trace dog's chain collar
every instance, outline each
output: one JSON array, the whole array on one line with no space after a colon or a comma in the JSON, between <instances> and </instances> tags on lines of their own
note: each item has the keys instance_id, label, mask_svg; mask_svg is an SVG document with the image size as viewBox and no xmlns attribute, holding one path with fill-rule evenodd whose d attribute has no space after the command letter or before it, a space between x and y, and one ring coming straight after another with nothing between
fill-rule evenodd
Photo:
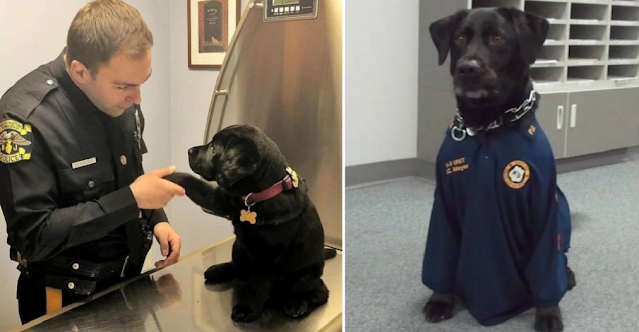
<instances>
[{"instance_id":1,"label":"dog's chain collar","mask_svg":"<svg viewBox=\"0 0 639 332\"><path fill-rule=\"evenodd\" d=\"M509 121L505 122L503 115L485 127L473 128L464 126L463 117L457 111L456 117L457 123L451 130L451 137L456 141L463 141L466 137L466 135L475 136L480 131L485 130L483 131L492 130L498 128L506 123L510 123L517 121L531 110L535 103L536 99L536 92L533 88L528 97L519 107L510 109L504 112L504 114L513 114Z\"/></svg>"}]
</instances>

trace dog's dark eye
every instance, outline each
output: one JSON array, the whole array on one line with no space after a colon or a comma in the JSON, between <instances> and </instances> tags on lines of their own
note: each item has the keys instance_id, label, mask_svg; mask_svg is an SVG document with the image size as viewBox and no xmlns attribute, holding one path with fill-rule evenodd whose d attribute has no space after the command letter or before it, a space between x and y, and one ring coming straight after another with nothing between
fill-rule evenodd
<instances>
[{"instance_id":1,"label":"dog's dark eye","mask_svg":"<svg viewBox=\"0 0 639 332\"><path fill-rule=\"evenodd\" d=\"M466 44L466 37L464 35L460 35L456 38L455 42L457 45L462 46Z\"/></svg>"},{"instance_id":2,"label":"dog's dark eye","mask_svg":"<svg viewBox=\"0 0 639 332\"><path fill-rule=\"evenodd\" d=\"M505 40L502 36L498 35L495 35L491 37L491 40L494 45L500 45L504 44Z\"/></svg>"}]
</instances>

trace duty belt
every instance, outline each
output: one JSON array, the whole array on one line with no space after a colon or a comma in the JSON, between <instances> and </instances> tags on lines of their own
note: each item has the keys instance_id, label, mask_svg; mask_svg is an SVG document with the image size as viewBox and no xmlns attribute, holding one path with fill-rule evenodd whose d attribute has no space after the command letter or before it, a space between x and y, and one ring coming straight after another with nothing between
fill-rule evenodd
<instances>
[{"instance_id":1,"label":"duty belt","mask_svg":"<svg viewBox=\"0 0 639 332\"><path fill-rule=\"evenodd\" d=\"M96 263L67 257L59 256L43 262L29 262L24 270L26 272L42 278L43 286L64 290L75 294L86 295L91 295L96 289L97 284L103 281L112 280L114 281L125 276L129 256L117 261Z\"/></svg>"}]
</instances>

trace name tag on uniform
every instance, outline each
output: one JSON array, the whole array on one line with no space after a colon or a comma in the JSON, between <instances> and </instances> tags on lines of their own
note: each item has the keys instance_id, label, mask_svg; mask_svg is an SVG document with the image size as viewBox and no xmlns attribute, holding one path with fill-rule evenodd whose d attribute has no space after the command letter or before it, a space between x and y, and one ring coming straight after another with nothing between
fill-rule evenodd
<instances>
[{"instance_id":1,"label":"name tag on uniform","mask_svg":"<svg viewBox=\"0 0 639 332\"><path fill-rule=\"evenodd\" d=\"M91 158L79 161L72 163L72 168L75 169L93 164L97 163L96 162L96 157L92 157L94 158Z\"/></svg>"}]
</instances>

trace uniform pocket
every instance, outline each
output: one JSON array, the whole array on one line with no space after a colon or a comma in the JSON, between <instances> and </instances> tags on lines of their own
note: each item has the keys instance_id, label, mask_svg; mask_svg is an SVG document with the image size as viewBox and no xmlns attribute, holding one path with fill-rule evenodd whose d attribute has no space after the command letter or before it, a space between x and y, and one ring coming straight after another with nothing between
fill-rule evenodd
<instances>
[{"instance_id":1,"label":"uniform pocket","mask_svg":"<svg viewBox=\"0 0 639 332\"><path fill-rule=\"evenodd\" d=\"M85 166L75 169L62 170L58 172L60 180L61 189L63 193L82 193L85 200L91 200L99 197L101 192L105 189L105 186L111 186L115 178L111 167L106 163L97 163L91 165Z\"/></svg>"}]
</instances>

